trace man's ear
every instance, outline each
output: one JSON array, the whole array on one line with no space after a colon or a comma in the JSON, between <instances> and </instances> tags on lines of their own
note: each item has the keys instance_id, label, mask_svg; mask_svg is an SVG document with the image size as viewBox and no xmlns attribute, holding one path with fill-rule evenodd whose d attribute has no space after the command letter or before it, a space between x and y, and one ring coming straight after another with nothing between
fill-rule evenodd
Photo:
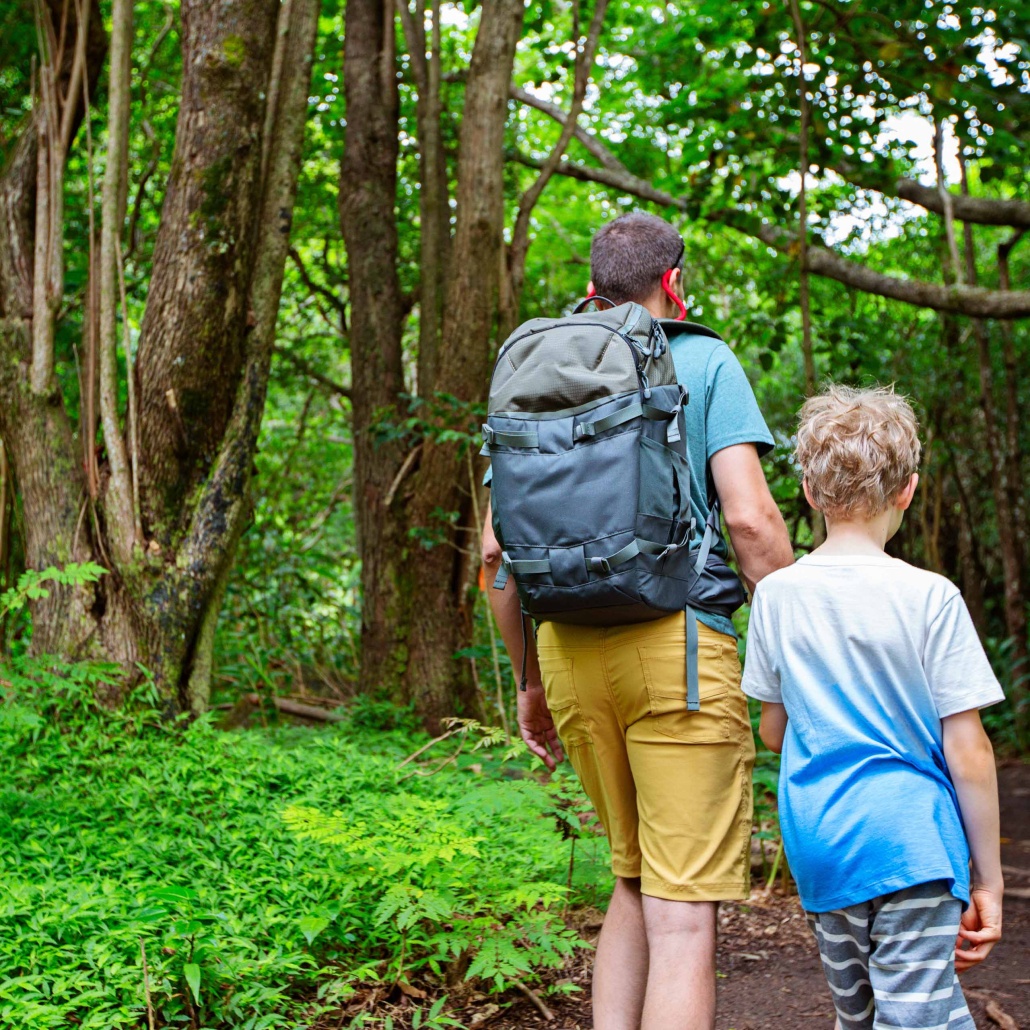
<instances>
[{"instance_id":1,"label":"man's ear","mask_svg":"<svg viewBox=\"0 0 1030 1030\"><path fill-rule=\"evenodd\" d=\"M682 298L683 296L683 278L681 269L677 268L672 270L669 279L670 289Z\"/></svg>"},{"instance_id":2,"label":"man's ear","mask_svg":"<svg viewBox=\"0 0 1030 1030\"><path fill-rule=\"evenodd\" d=\"M589 296L595 294L596 292L594 284L592 280L589 280L587 288L587 295Z\"/></svg>"}]
</instances>

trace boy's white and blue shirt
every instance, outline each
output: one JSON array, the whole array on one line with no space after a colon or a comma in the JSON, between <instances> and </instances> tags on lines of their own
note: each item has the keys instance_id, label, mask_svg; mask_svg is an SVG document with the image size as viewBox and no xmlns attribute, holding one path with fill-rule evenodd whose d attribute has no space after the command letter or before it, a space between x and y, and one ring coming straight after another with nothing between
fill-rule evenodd
<instances>
[{"instance_id":1,"label":"boy's white and blue shirt","mask_svg":"<svg viewBox=\"0 0 1030 1030\"><path fill-rule=\"evenodd\" d=\"M946 880L955 898L969 900L969 853L956 796L943 755L942 718L1002 701L1004 696L981 645L961 594L947 579L884 555L810 556L761 580L752 605L742 689L761 701L784 703L789 716L780 770L779 813L786 853L805 908L813 912L831 911L927 881Z\"/></svg>"}]
</instances>

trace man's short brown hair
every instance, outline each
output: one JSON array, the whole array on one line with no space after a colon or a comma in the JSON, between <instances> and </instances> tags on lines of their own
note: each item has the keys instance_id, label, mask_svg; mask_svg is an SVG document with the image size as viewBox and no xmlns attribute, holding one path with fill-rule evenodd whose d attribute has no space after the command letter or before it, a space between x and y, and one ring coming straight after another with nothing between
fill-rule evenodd
<instances>
[{"instance_id":1,"label":"man's short brown hair","mask_svg":"<svg viewBox=\"0 0 1030 1030\"><path fill-rule=\"evenodd\" d=\"M642 303L650 299L660 287L665 271L682 265L684 244L677 230L661 218L642 212L633 212L619 217L601 227L594 235L591 247L591 276L596 294L618 304L634 301Z\"/></svg>"},{"instance_id":2,"label":"man's short brown hair","mask_svg":"<svg viewBox=\"0 0 1030 1030\"><path fill-rule=\"evenodd\" d=\"M918 466L920 455L916 416L905 398L886 388L856 389L840 385L831 385L822 393L809 399L802 407L797 435L796 458L805 477L812 500L825 515L839 519L872 517L884 511L905 487Z\"/></svg>"}]
</instances>

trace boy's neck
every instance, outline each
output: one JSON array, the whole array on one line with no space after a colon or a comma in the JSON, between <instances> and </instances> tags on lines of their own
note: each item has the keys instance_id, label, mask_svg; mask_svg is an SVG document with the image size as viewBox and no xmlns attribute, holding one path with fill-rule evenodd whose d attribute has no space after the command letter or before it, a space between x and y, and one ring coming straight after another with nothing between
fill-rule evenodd
<instances>
[{"instance_id":1,"label":"boy's neck","mask_svg":"<svg viewBox=\"0 0 1030 1030\"><path fill-rule=\"evenodd\" d=\"M827 536L825 542L812 553L830 555L884 555L886 542L893 535L892 510L888 509L876 516L866 519L839 520L826 518Z\"/></svg>"}]
</instances>

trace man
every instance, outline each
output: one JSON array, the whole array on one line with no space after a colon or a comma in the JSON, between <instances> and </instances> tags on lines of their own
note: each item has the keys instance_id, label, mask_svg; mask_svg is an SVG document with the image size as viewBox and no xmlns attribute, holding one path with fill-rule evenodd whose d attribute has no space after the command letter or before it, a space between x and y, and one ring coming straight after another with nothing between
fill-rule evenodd
<instances>
[{"instance_id":1,"label":"man","mask_svg":"<svg viewBox=\"0 0 1030 1030\"><path fill-rule=\"evenodd\" d=\"M526 647L527 689L518 695L518 720L523 739L551 770L564 757L559 735L609 837L616 885L598 944L593 987L594 1027L601 1030L713 1030L715 1009L716 903L748 896L754 744L739 672L734 629L727 617L700 612L699 635L700 712L685 711L685 627L682 613L627 627L571 626L544 621ZM691 504L698 529L695 547L711 509L708 484L714 485L742 574L750 589L767 574L794 561L785 526L766 483L759 459L773 443L739 362L724 342L685 329L669 338L679 381L690 391L685 416L691 468ZM614 220L596 232L591 249L592 292L616 305L636 300L657 318L681 318L686 313L680 298L684 244L676 231L659 217L634 212ZM514 668L523 664L522 615L513 580L502 590L488 593ZM482 555L489 575L501 559L488 510Z\"/></svg>"}]
</instances>

